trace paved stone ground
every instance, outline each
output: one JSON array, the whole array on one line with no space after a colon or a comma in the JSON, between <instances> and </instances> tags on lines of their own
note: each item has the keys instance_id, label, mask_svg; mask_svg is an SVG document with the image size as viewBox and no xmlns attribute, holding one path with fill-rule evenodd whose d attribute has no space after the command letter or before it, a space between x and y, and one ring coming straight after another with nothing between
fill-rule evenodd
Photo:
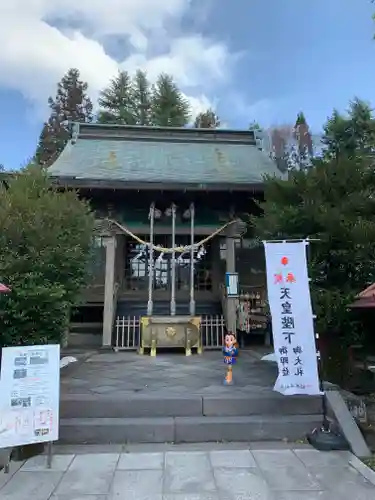
<instances>
[{"instance_id":1,"label":"paved stone ground","mask_svg":"<svg viewBox=\"0 0 375 500\"><path fill-rule=\"evenodd\" d=\"M61 379L61 394L79 394L110 395L114 394L118 397L137 394L167 395L217 395L229 390L231 394L261 392L272 389L277 376L277 368L274 364L260 361L251 351L242 351L233 370L235 386L229 387L223 387L225 368L221 352L206 351L202 356L195 355L188 357L176 353L158 354L155 358L147 355L141 356L133 352L103 352L93 354L82 362L78 362L76 367L72 364L67 376Z\"/></svg>"},{"instance_id":2,"label":"paved stone ground","mask_svg":"<svg viewBox=\"0 0 375 500\"><path fill-rule=\"evenodd\" d=\"M209 449L198 451L139 451L96 453L61 453L54 456L51 470L46 470L46 456L35 457L24 464L12 464L11 474L7 476L0 472L0 500L375 500L375 479L363 465L349 453L341 452L321 453L307 447L299 449Z\"/></svg>"}]
</instances>

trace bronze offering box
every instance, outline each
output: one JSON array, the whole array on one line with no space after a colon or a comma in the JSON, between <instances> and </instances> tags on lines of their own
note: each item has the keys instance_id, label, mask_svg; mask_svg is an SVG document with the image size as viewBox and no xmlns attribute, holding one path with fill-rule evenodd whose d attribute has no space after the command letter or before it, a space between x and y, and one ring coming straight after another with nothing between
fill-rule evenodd
<instances>
[{"instance_id":1,"label":"bronze offering box","mask_svg":"<svg viewBox=\"0 0 375 500\"><path fill-rule=\"evenodd\" d=\"M156 351L157 347L164 348L172 348L181 347L185 349L185 355L190 357L192 348L196 348L198 354L202 354L202 341L200 327L201 321L201 317L181 316L150 316L141 318L141 336L139 353L144 355L144 349L150 348L150 356L156 356Z\"/></svg>"}]
</instances>

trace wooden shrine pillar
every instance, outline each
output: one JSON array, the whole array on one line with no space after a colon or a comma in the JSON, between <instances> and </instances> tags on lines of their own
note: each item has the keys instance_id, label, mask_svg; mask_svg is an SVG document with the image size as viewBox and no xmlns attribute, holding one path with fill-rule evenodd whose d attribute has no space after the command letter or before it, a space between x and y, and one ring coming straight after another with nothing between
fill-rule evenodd
<instances>
[{"instance_id":1,"label":"wooden shrine pillar","mask_svg":"<svg viewBox=\"0 0 375 500\"><path fill-rule=\"evenodd\" d=\"M228 233L226 239L226 273L235 273L236 271L235 239L235 229L233 223L228 229ZM226 297L226 317L227 327L228 331L236 332L236 315L237 299L233 297Z\"/></svg>"},{"instance_id":2,"label":"wooden shrine pillar","mask_svg":"<svg viewBox=\"0 0 375 500\"><path fill-rule=\"evenodd\" d=\"M104 299L103 322L102 347L110 347L112 344L112 337L113 323L116 305L115 302L115 274L116 252L117 241L116 236L112 236L105 239L104 244L106 248L105 279Z\"/></svg>"}]
</instances>

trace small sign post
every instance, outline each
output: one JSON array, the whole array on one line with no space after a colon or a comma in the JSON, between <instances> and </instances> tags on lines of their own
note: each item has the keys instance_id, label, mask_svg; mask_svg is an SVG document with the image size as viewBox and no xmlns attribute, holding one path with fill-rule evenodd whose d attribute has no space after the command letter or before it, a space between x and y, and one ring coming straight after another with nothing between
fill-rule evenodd
<instances>
[{"instance_id":1,"label":"small sign post","mask_svg":"<svg viewBox=\"0 0 375 500\"><path fill-rule=\"evenodd\" d=\"M8 293L12 290L10 288L3 283L0 282L0 294L3 293ZM4 473L8 474L9 472L9 468L11 457L11 450L8 455L7 461L4 465ZM2 349L0 345L0 371L1 369ZM0 372L0 377L1 377L1 373ZM1 310L0 313L1 315Z\"/></svg>"},{"instance_id":2,"label":"small sign post","mask_svg":"<svg viewBox=\"0 0 375 500\"><path fill-rule=\"evenodd\" d=\"M226 275L226 287L227 297L232 298L237 298L239 295L239 286L238 273L231 273L227 272Z\"/></svg>"},{"instance_id":3,"label":"small sign post","mask_svg":"<svg viewBox=\"0 0 375 500\"><path fill-rule=\"evenodd\" d=\"M48 443L47 468L51 468L52 460L52 442L58 440L59 434L59 399L60 377L60 345L33 345L25 346L6 347L2 349L0 379L0 448L10 448L39 443ZM8 466L5 471L9 470Z\"/></svg>"}]
</instances>

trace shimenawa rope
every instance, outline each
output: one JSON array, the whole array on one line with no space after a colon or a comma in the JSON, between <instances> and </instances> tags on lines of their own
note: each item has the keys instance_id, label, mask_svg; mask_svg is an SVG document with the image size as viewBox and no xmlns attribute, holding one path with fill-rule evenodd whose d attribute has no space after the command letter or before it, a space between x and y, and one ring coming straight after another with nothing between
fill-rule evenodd
<instances>
[{"instance_id":1,"label":"shimenawa rope","mask_svg":"<svg viewBox=\"0 0 375 500\"><path fill-rule=\"evenodd\" d=\"M107 219L107 222L116 226L139 243L148 247L150 247L152 243L143 240L133 233L123 225L116 221L111 219ZM240 221L236 220L233 220L226 223L221 227L208 236L197 243L193 247L197 249L206 243L220 233L225 229L231 225ZM165 253L171 253L175 252L180 253L184 253L190 251L191 245L175 247L176 248L167 248L162 246L156 245L152 245L154 250Z\"/></svg>"}]
</instances>

